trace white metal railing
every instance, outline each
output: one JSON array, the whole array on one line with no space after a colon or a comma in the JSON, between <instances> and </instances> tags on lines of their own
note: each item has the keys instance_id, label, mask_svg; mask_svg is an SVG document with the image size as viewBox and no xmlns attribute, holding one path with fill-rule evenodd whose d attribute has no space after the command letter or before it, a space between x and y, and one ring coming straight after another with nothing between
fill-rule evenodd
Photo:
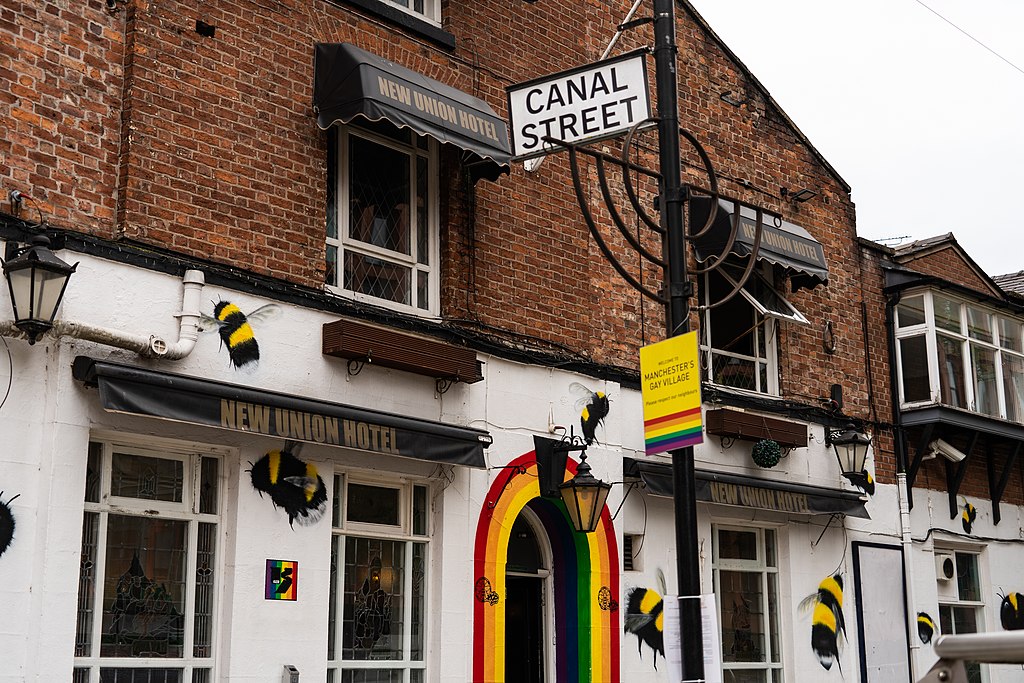
<instances>
[{"instance_id":1,"label":"white metal railing","mask_svg":"<svg viewBox=\"0 0 1024 683\"><path fill-rule=\"evenodd\" d=\"M940 659L918 683L967 683L964 661L999 664L1024 664L1024 631L1000 632L941 636L934 642L934 652Z\"/></svg>"}]
</instances>

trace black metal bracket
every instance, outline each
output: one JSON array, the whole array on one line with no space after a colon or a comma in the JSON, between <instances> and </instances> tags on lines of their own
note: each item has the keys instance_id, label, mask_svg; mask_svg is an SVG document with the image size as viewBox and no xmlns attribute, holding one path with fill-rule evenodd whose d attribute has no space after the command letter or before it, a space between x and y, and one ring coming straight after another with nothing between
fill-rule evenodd
<instances>
[{"instance_id":1,"label":"black metal bracket","mask_svg":"<svg viewBox=\"0 0 1024 683\"><path fill-rule=\"evenodd\" d=\"M348 375L353 377L359 375L366 363L372 363L372 358L368 355L364 358L357 358L349 359L346 366Z\"/></svg>"},{"instance_id":2,"label":"black metal bracket","mask_svg":"<svg viewBox=\"0 0 1024 683\"><path fill-rule=\"evenodd\" d=\"M1007 485L1015 463L1024 446L1023 442L1017 442L1015 449L1007 458L1001 474L996 477L995 456L990 446L987 461L990 498L992 503L993 523L998 524L1001 518L999 505Z\"/></svg>"},{"instance_id":3,"label":"black metal bracket","mask_svg":"<svg viewBox=\"0 0 1024 683\"><path fill-rule=\"evenodd\" d=\"M960 512L957 500L957 496L961 485L965 475L979 437L979 433L974 431L969 446L964 452L968 456L958 463L946 461L946 469L947 489L950 515L950 519L955 519Z\"/></svg>"}]
</instances>

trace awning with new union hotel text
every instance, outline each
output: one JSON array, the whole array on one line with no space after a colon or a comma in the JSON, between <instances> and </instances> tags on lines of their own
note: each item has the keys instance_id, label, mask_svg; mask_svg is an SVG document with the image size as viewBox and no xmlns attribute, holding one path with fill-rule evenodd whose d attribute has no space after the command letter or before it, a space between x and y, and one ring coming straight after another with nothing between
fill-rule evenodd
<instances>
[{"instance_id":1,"label":"awning with new union hotel text","mask_svg":"<svg viewBox=\"0 0 1024 683\"><path fill-rule=\"evenodd\" d=\"M108 411L153 417L280 438L349 448L434 462L482 468L486 466L483 451L492 441L487 431L404 416L205 379L156 371L79 356L73 363L73 377L89 386L98 387L102 407Z\"/></svg>"}]
</instances>

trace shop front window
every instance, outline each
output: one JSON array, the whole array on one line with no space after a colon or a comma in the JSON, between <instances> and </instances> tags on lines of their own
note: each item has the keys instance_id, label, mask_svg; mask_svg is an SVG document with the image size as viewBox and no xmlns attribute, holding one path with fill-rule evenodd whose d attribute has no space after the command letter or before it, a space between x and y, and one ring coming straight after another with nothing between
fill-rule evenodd
<instances>
[{"instance_id":1,"label":"shop front window","mask_svg":"<svg viewBox=\"0 0 1024 683\"><path fill-rule=\"evenodd\" d=\"M979 554L964 552L954 552L956 571L956 585L952 595L940 596L939 612L941 634L951 634L977 633L984 630L984 620L981 584L979 570ZM982 666L976 662L966 662L967 683L983 683Z\"/></svg>"},{"instance_id":2,"label":"shop front window","mask_svg":"<svg viewBox=\"0 0 1024 683\"><path fill-rule=\"evenodd\" d=\"M783 677L780 636L778 570L776 534L774 530L715 526L713 532L713 570L721 633L723 670L726 680L741 683L782 683Z\"/></svg>"},{"instance_id":3,"label":"shop front window","mask_svg":"<svg viewBox=\"0 0 1024 683\"><path fill-rule=\"evenodd\" d=\"M335 476L335 501L332 524L330 601L328 619L328 683L417 683L423 680L425 663L425 611L427 568L427 498L425 486L403 484L395 485L348 481L347 477Z\"/></svg>"},{"instance_id":4,"label":"shop front window","mask_svg":"<svg viewBox=\"0 0 1024 683\"><path fill-rule=\"evenodd\" d=\"M142 448L93 441L88 455L75 650L75 681L110 683L203 683L212 682L219 501L219 459L210 455Z\"/></svg>"}]
</instances>

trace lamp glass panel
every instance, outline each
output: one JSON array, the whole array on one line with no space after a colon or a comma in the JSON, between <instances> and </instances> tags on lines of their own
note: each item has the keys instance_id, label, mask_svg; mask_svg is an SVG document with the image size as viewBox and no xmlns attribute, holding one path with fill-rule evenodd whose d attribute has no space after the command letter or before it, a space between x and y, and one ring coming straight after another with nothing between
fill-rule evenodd
<instances>
[{"instance_id":1,"label":"lamp glass panel","mask_svg":"<svg viewBox=\"0 0 1024 683\"><path fill-rule=\"evenodd\" d=\"M37 269L31 269L34 274L34 288L30 313L34 320L52 321L61 297L68 275Z\"/></svg>"},{"instance_id":2,"label":"lamp glass panel","mask_svg":"<svg viewBox=\"0 0 1024 683\"><path fill-rule=\"evenodd\" d=\"M32 287L32 269L27 268L7 272L10 287L13 306L16 320L24 320L31 317L32 311L31 307Z\"/></svg>"}]
</instances>

